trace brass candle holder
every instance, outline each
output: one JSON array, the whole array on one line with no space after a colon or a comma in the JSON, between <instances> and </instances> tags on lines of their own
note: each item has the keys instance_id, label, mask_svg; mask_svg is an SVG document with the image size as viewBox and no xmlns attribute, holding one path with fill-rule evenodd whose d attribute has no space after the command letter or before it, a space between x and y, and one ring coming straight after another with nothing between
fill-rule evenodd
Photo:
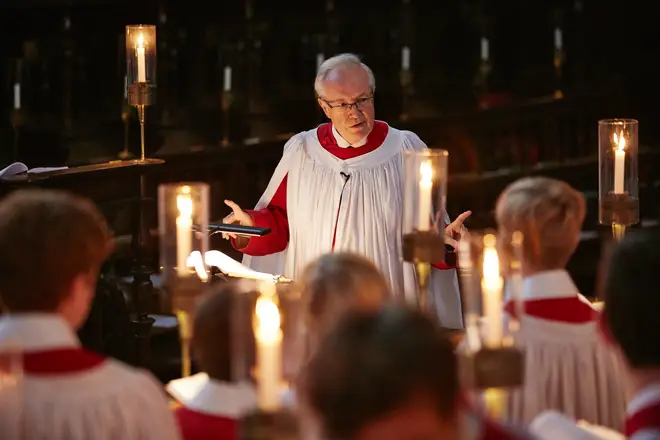
<instances>
[{"instance_id":1,"label":"brass candle holder","mask_svg":"<svg viewBox=\"0 0 660 440\"><path fill-rule=\"evenodd\" d=\"M182 378L191 375L190 343L192 336L192 322L195 305L209 279L209 274L203 257L208 249L208 234L203 234L195 231L208 229L209 207L209 186L205 183L178 183L174 184L161 184L158 189L158 203L160 262L164 284L168 293L168 308L178 318L182 363Z\"/></svg>"},{"instance_id":2,"label":"brass candle holder","mask_svg":"<svg viewBox=\"0 0 660 440\"><path fill-rule=\"evenodd\" d=\"M152 105L155 101L156 79L156 27L152 25L128 25L126 29L126 56L128 99L129 105L136 107L140 124L141 144L141 150L140 161L145 162L145 115L146 107Z\"/></svg>"},{"instance_id":3,"label":"brass candle holder","mask_svg":"<svg viewBox=\"0 0 660 440\"><path fill-rule=\"evenodd\" d=\"M445 257L444 230L434 230L434 220L439 216L444 221L446 192L448 152L444 150L436 150L426 149L422 151L406 151L404 158L404 214L402 248L404 260L415 265L417 288L417 306L422 310L427 310L432 264L443 261Z\"/></svg>"},{"instance_id":4,"label":"brass candle holder","mask_svg":"<svg viewBox=\"0 0 660 440\"><path fill-rule=\"evenodd\" d=\"M510 241L499 238L492 232L481 234L472 233L459 241L459 264L461 273L466 333L466 344L459 356L460 372L463 386L479 392L483 397L487 413L492 417L502 421L507 419L509 390L521 386L524 379L524 359L522 351L515 347L513 339L514 334L520 327L520 319L524 313L521 300L521 288L520 255L522 247L522 237L520 233L515 233ZM509 324L505 326L503 297L505 277L510 295L509 301L513 302L515 313L509 317Z\"/></svg>"},{"instance_id":5,"label":"brass candle holder","mask_svg":"<svg viewBox=\"0 0 660 440\"><path fill-rule=\"evenodd\" d=\"M614 239L621 240L625 234L627 227L639 222L638 142L639 124L637 120L629 119L609 119L599 121L599 223L605 225L611 225Z\"/></svg>"}]
</instances>

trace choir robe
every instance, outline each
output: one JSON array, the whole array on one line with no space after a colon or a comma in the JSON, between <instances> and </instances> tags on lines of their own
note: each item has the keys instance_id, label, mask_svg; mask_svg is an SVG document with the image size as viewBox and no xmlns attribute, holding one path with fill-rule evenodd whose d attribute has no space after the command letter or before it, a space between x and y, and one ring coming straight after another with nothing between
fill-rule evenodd
<instances>
[{"instance_id":1,"label":"choir robe","mask_svg":"<svg viewBox=\"0 0 660 440\"><path fill-rule=\"evenodd\" d=\"M606 345L599 334L599 312L582 296L566 271L562 270L545 271L525 278L522 285L524 315L515 342L524 349L526 366L524 387L511 392L511 421L519 423L528 423L541 412L547 410L557 410L573 418L618 430L622 428L626 397L623 367ZM515 315L514 305L510 302L505 305L505 310L510 314Z\"/></svg>"},{"instance_id":2,"label":"choir robe","mask_svg":"<svg viewBox=\"0 0 660 440\"><path fill-rule=\"evenodd\" d=\"M398 130L376 120L374 128L366 139L351 149L329 122L315 129L294 135L285 145L283 156L255 210L248 211L256 226L270 228L272 233L263 237L252 237L245 248L236 248L245 254L243 263L258 271L283 275L295 279L307 264L324 253L335 251L349 251L361 254L373 261L389 281L395 293L403 292L409 301L414 302L416 289L413 265L402 260L402 231L412 219L403 218L403 155L405 151L420 151L428 147L412 132ZM462 328L462 317L456 268L439 261L432 272L429 307L434 309L442 326L449 328Z\"/></svg>"},{"instance_id":3,"label":"choir robe","mask_svg":"<svg viewBox=\"0 0 660 440\"><path fill-rule=\"evenodd\" d=\"M622 433L600 426L587 423L583 421L576 421L562 414L555 411L545 411L540 414L530 423L529 428L530 433L540 440L623 440L626 438Z\"/></svg>"},{"instance_id":4,"label":"choir robe","mask_svg":"<svg viewBox=\"0 0 660 440\"><path fill-rule=\"evenodd\" d=\"M257 407L257 397L254 388L251 384L235 384L218 381L210 378L204 373L200 373L193 376L173 381L167 385L167 390L182 406L175 409L175 414L179 424L184 440L237 440L238 422L241 416Z\"/></svg>"},{"instance_id":5,"label":"choir robe","mask_svg":"<svg viewBox=\"0 0 660 440\"><path fill-rule=\"evenodd\" d=\"M503 426L489 419L479 412L473 410L467 409L462 412L463 426L463 434L462 438L472 440L517 440L532 439L527 433L521 430L517 431L511 428Z\"/></svg>"},{"instance_id":6,"label":"choir robe","mask_svg":"<svg viewBox=\"0 0 660 440\"><path fill-rule=\"evenodd\" d=\"M655 383L645 388L636 394L629 402L626 413L625 428L624 432L629 439L634 440L655 440L660 439L660 383Z\"/></svg>"},{"instance_id":7,"label":"choir robe","mask_svg":"<svg viewBox=\"0 0 660 440\"><path fill-rule=\"evenodd\" d=\"M180 439L179 432L162 387L150 374L88 351L82 348L75 334L59 316L50 314L18 314L0 316L0 343L16 345L23 352L22 407L22 439L83 440Z\"/></svg>"}]
</instances>

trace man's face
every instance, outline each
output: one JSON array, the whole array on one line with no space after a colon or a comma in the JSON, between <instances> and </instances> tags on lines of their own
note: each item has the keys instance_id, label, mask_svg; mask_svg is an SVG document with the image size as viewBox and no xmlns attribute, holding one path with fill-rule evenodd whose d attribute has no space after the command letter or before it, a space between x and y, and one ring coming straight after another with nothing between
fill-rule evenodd
<instances>
[{"instance_id":1,"label":"man's face","mask_svg":"<svg viewBox=\"0 0 660 440\"><path fill-rule=\"evenodd\" d=\"M391 413L373 421L363 428L357 436L355 440L456 440L460 437L457 419L444 419L439 416L436 407L430 399L423 398L414 400Z\"/></svg>"},{"instance_id":2,"label":"man's face","mask_svg":"<svg viewBox=\"0 0 660 440\"><path fill-rule=\"evenodd\" d=\"M363 68L357 66L353 67L342 68L332 71L323 84L323 95L317 100L323 109L326 116L330 119L337 130L344 139L350 143L357 143L368 135L373 128L375 115L373 92L369 83L369 76Z\"/></svg>"}]
</instances>

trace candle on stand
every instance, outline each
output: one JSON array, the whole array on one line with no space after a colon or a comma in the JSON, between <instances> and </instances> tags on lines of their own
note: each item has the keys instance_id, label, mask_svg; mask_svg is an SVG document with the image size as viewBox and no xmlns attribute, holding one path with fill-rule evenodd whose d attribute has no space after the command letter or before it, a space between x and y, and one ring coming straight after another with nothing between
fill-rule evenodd
<instances>
[{"instance_id":1,"label":"candle on stand","mask_svg":"<svg viewBox=\"0 0 660 440\"><path fill-rule=\"evenodd\" d=\"M20 110L21 106L21 87L20 83L15 83L13 88L14 108L16 110Z\"/></svg>"},{"instance_id":2,"label":"candle on stand","mask_svg":"<svg viewBox=\"0 0 660 440\"><path fill-rule=\"evenodd\" d=\"M280 317L279 310L274 300L274 283L270 293L263 290L257 301L255 309L256 319L256 327L255 336L257 348L257 380L258 384L257 391L259 408L264 411L274 411L278 409L280 400L281 370L281 355L282 333L280 326Z\"/></svg>"},{"instance_id":3,"label":"candle on stand","mask_svg":"<svg viewBox=\"0 0 660 440\"><path fill-rule=\"evenodd\" d=\"M226 66L224 69L223 82L223 91L226 92L230 92L231 90L232 76L232 70L230 66Z\"/></svg>"},{"instance_id":4,"label":"candle on stand","mask_svg":"<svg viewBox=\"0 0 660 440\"><path fill-rule=\"evenodd\" d=\"M316 67L317 73L320 68L322 64L325 60L325 57L323 53L317 53L316 58Z\"/></svg>"},{"instance_id":5,"label":"candle on stand","mask_svg":"<svg viewBox=\"0 0 660 440\"><path fill-rule=\"evenodd\" d=\"M431 222L432 198L433 176L433 170L431 160L424 160L420 165L419 172L420 176L419 187L419 208L417 222L417 231L429 231Z\"/></svg>"},{"instance_id":6,"label":"candle on stand","mask_svg":"<svg viewBox=\"0 0 660 440\"><path fill-rule=\"evenodd\" d=\"M562 32L561 28L557 27L554 31L554 43L555 49L560 50L562 49L563 43Z\"/></svg>"},{"instance_id":7,"label":"candle on stand","mask_svg":"<svg viewBox=\"0 0 660 440\"><path fill-rule=\"evenodd\" d=\"M624 180L625 174L625 151L626 141L622 131L618 136L614 132L613 138L615 146L614 180L614 194L624 194L625 190Z\"/></svg>"},{"instance_id":8,"label":"candle on stand","mask_svg":"<svg viewBox=\"0 0 660 440\"><path fill-rule=\"evenodd\" d=\"M402 66L401 64L402 70L406 71L410 69L410 48L406 46L404 46L401 53L402 55L402 60L401 58Z\"/></svg>"},{"instance_id":9,"label":"candle on stand","mask_svg":"<svg viewBox=\"0 0 660 440\"><path fill-rule=\"evenodd\" d=\"M176 225L177 269L177 275L181 277L189 276L190 272L188 266L188 259L192 251L192 222L193 204L190 192L190 187L186 185L181 188L180 192L177 196L177 208L179 214L176 219Z\"/></svg>"},{"instance_id":10,"label":"candle on stand","mask_svg":"<svg viewBox=\"0 0 660 440\"><path fill-rule=\"evenodd\" d=\"M138 82L142 83L146 82L146 66L145 55L144 38L142 34L140 34L137 40L137 46L136 50L137 58Z\"/></svg>"},{"instance_id":11,"label":"candle on stand","mask_svg":"<svg viewBox=\"0 0 660 440\"><path fill-rule=\"evenodd\" d=\"M483 37L481 39L481 57L482 61L488 61L489 59L489 41L487 38Z\"/></svg>"},{"instance_id":12,"label":"candle on stand","mask_svg":"<svg viewBox=\"0 0 660 440\"><path fill-rule=\"evenodd\" d=\"M503 310L502 297L503 280L500 274L499 260L496 248L496 237L492 234L486 234L483 239L484 248L483 253L483 272L481 286L482 287L484 315L487 320L487 326L488 332L485 339L488 346L495 347L501 343L503 336Z\"/></svg>"}]
</instances>

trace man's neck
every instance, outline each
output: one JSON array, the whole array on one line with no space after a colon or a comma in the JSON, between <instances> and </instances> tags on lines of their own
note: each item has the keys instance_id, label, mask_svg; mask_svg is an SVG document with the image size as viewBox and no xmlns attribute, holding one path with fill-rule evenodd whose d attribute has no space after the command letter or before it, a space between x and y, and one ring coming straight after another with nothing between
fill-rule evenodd
<instances>
[{"instance_id":1,"label":"man's neck","mask_svg":"<svg viewBox=\"0 0 660 440\"><path fill-rule=\"evenodd\" d=\"M349 146L358 147L363 146L366 142L368 134L361 138L357 138L346 135L340 132L334 124L332 124L333 134L335 137L339 147L345 147Z\"/></svg>"},{"instance_id":2,"label":"man's neck","mask_svg":"<svg viewBox=\"0 0 660 440\"><path fill-rule=\"evenodd\" d=\"M655 368L631 369L629 373L629 381L633 395L635 395L644 389L654 384L660 384L660 366Z\"/></svg>"}]
</instances>

